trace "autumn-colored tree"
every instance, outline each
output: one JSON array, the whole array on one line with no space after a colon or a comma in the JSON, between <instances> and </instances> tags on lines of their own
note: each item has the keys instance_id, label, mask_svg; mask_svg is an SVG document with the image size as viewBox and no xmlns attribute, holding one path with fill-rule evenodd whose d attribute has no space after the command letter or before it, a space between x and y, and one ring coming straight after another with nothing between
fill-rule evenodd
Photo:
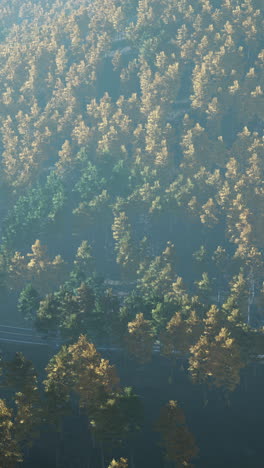
<instances>
[{"instance_id":1,"label":"autumn-colored tree","mask_svg":"<svg viewBox=\"0 0 264 468\"><path fill-rule=\"evenodd\" d=\"M162 354L177 358L177 353L185 354L189 352L190 347L196 342L200 335L202 331L202 324L194 310L193 309L190 313L189 317L183 317L181 313L179 312L176 313L167 324L165 332L162 333L160 337L162 349Z\"/></svg>"},{"instance_id":2,"label":"autumn-colored tree","mask_svg":"<svg viewBox=\"0 0 264 468\"><path fill-rule=\"evenodd\" d=\"M114 366L111 366L107 360L101 358L94 345L88 342L85 336L81 335L76 343L68 347L68 367L73 383L73 388L80 398L80 407L86 408L90 411L93 411L97 406L102 401L118 387L119 381Z\"/></svg>"},{"instance_id":3,"label":"autumn-colored tree","mask_svg":"<svg viewBox=\"0 0 264 468\"><path fill-rule=\"evenodd\" d=\"M77 342L67 347L62 347L61 351L53 357L46 369L48 378L44 381L46 398L46 410L47 420L55 424L60 431L61 429L62 417L70 410L71 395L75 395L75 399L78 401L79 407L85 411L92 426L94 420L97 421L98 432L101 433L100 428L100 408L107 407L107 402L111 397L119 389L119 381L114 366L111 366L107 360L102 359L93 344L88 342L85 336L81 335ZM102 457L103 459L103 448L101 448Z\"/></svg>"},{"instance_id":4,"label":"autumn-colored tree","mask_svg":"<svg viewBox=\"0 0 264 468\"><path fill-rule=\"evenodd\" d=\"M88 342L85 336L81 335L77 342L67 347L62 347L58 354L53 357L47 367L47 378L44 383L46 388L47 396L55 392L58 396L63 395L62 402L67 403L72 392L76 392L79 398L80 407L85 408L91 411L95 410L97 406L101 402L117 388L119 381L114 366L111 366L108 361L101 358L94 345ZM59 399L57 399L58 404L60 405Z\"/></svg>"},{"instance_id":5,"label":"autumn-colored tree","mask_svg":"<svg viewBox=\"0 0 264 468\"><path fill-rule=\"evenodd\" d=\"M194 381L198 383L206 382L217 387L227 391L233 391L240 382L240 371L245 365L242 359L239 345L236 343L235 339L231 337L230 333L227 328L223 328L214 336L210 336L205 334L201 336L197 343L190 349L191 355L189 362L189 370Z\"/></svg>"},{"instance_id":6,"label":"autumn-colored tree","mask_svg":"<svg viewBox=\"0 0 264 468\"><path fill-rule=\"evenodd\" d=\"M46 248L42 246L40 241L36 239L36 242L32 246L32 252L27 255L30 259L27 265L27 271L29 272L29 276L32 282L41 293L48 291L48 292L53 288L55 283L59 284L63 281L65 273L65 265L63 260L59 254L52 260L49 259L46 252Z\"/></svg>"},{"instance_id":7,"label":"autumn-colored tree","mask_svg":"<svg viewBox=\"0 0 264 468\"><path fill-rule=\"evenodd\" d=\"M32 253L27 254L28 260L18 252L16 252L9 262L9 273L13 284L19 287L23 286L28 283L31 283L33 287L41 294L44 294L53 290L55 285L59 285L65 278L65 263L60 255L58 255L52 260L50 260L47 254L46 247L41 244L40 240L36 240L32 247Z\"/></svg>"},{"instance_id":8,"label":"autumn-colored tree","mask_svg":"<svg viewBox=\"0 0 264 468\"><path fill-rule=\"evenodd\" d=\"M109 468L128 468L128 460L124 458L121 458L117 460L113 459L108 467Z\"/></svg>"},{"instance_id":9,"label":"autumn-colored tree","mask_svg":"<svg viewBox=\"0 0 264 468\"><path fill-rule=\"evenodd\" d=\"M12 410L7 407L5 401L2 399L0 399L0 458L1 466L4 468L15 468L16 464L22 462L22 454L19 447L14 435L14 426L13 415Z\"/></svg>"},{"instance_id":10,"label":"autumn-colored tree","mask_svg":"<svg viewBox=\"0 0 264 468\"><path fill-rule=\"evenodd\" d=\"M155 340L155 336L153 331L152 326L150 321L144 319L144 315L141 313L136 315L136 317L134 321L128 323L128 332L125 338L125 343L129 353L134 356L142 363L148 362L151 359L153 347Z\"/></svg>"},{"instance_id":11,"label":"autumn-colored tree","mask_svg":"<svg viewBox=\"0 0 264 468\"><path fill-rule=\"evenodd\" d=\"M66 346L63 346L58 353L53 356L46 367L46 378L43 383L45 392L45 404L44 402L45 417L48 422L55 424L57 428L60 428L62 417L69 412L71 407L70 398L73 386L73 382L68 367L68 351Z\"/></svg>"},{"instance_id":12,"label":"autumn-colored tree","mask_svg":"<svg viewBox=\"0 0 264 468\"><path fill-rule=\"evenodd\" d=\"M262 84L263 56L261 39L263 17L259 0L248 1L243 8L237 6L234 0L222 4L190 1L188 5L167 0L138 3L125 0L119 4L95 1L92 7L79 0L58 5L55 16L50 3L36 6L31 12L27 0L18 8L15 0L1 14L7 24L15 24L15 28L6 28L1 37L3 52L3 65L0 76L1 97L2 181L3 200L1 207L6 214L2 235L7 254L4 274L8 288L21 289L30 281L41 294L49 293L65 279L65 264L60 256L45 261L36 253L24 254L36 240L45 238L49 248L64 236L63 226L80 240L86 238L89 224L89 242L94 244L94 252L105 250L108 267L116 262L126 267L126 274L138 278L141 291L150 296L166 294L176 280L175 263L161 253L165 244L176 246L179 271L193 271L193 264L182 251L182 240L187 234L194 251L202 242L209 254L205 264L201 261L199 271L209 273L197 282L202 301L208 304L208 296L217 297L220 305L231 273L237 275L242 265L250 297L247 314L249 321L260 313L254 311L253 302L259 295L259 286L263 280L263 197ZM219 244L226 253L229 273L212 272L217 257L209 250L216 251ZM21 19L29 10L31 20L27 28ZM39 22L41 7L45 18L43 29ZM77 254L74 266L78 271L82 262ZM164 301L160 296L153 308ZM86 272L80 280L85 281Z\"/></svg>"},{"instance_id":13,"label":"autumn-colored tree","mask_svg":"<svg viewBox=\"0 0 264 468\"><path fill-rule=\"evenodd\" d=\"M136 258L135 245L132 239L131 228L127 218L126 214L123 210L121 213L117 213L114 219L114 222L112 226L113 233L113 237L116 243L117 258L117 262L128 268L135 268L134 263Z\"/></svg>"},{"instance_id":14,"label":"autumn-colored tree","mask_svg":"<svg viewBox=\"0 0 264 468\"><path fill-rule=\"evenodd\" d=\"M13 419L14 424L13 427L15 438L21 445L21 446L32 443L32 438L38 436L39 427L42 420L42 408L40 396L40 391L36 372L31 362L26 359L22 353L18 352L11 361L4 361L3 366L3 384L5 388L11 389L15 394L14 398L16 409Z\"/></svg>"},{"instance_id":15,"label":"autumn-colored tree","mask_svg":"<svg viewBox=\"0 0 264 468\"><path fill-rule=\"evenodd\" d=\"M43 1L3 0L1 9L0 132L1 160L0 195L1 232L0 275L2 302L11 318L9 294L20 295L19 309L25 316L37 310L36 327L43 332L60 332L65 339L75 341L81 332L97 342L113 343L125 334L129 350L143 362L151 357L155 333L159 338L167 356L191 351L190 368L193 378L232 391L239 381L239 369L262 349L262 341L263 297L261 291L264 275L263 249L264 209L264 167L263 122L264 88L263 15L262 0L181 0L92 0ZM112 393L110 364L99 359L91 344L84 339L55 358L51 368L49 404L60 412L71 400L71 393L79 396L88 414L99 403L108 413ZM94 286L96 271L108 278L123 279L125 275L136 283L116 286L117 291ZM58 245L67 250L67 259L74 259L69 279L66 263L57 252ZM23 289L30 283L43 299L38 306L35 292ZM17 395L18 405L26 409L24 397ZM90 244L96 259L92 265ZM75 367L84 380L75 375ZM192 298L193 290L200 298ZM94 404L88 408L89 397Z\"/></svg>"},{"instance_id":16,"label":"autumn-colored tree","mask_svg":"<svg viewBox=\"0 0 264 468\"><path fill-rule=\"evenodd\" d=\"M183 411L178 405L177 401L169 401L167 405L162 408L160 414L158 421L156 422L155 429L161 433L162 440L161 443L165 450L165 455L167 459L175 463L175 466L180 467L192 467L191 460L197 456L198 451L193 434L189 430L186 424L185 416Z\"/></svg>"}]
</instances>

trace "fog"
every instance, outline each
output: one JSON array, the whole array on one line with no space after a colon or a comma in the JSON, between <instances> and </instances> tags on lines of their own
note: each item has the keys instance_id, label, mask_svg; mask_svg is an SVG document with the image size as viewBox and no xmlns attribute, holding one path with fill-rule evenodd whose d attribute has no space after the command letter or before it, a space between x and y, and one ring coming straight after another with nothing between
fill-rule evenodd
<instances>
[{"instance_id":1,"label":"fog","mask_svg":"<svg viewBox=\"0 0 264 468\"><path fill-rule=\"evenodd\" d=\"M1 166L0 185L0 468L187 468L259 468L262 463L264 324L264 265L263 261L264 201L264 96L263 8L261 0L187 0L45 0L0 0L0 162Z\"/></svg>"}]
</instances>

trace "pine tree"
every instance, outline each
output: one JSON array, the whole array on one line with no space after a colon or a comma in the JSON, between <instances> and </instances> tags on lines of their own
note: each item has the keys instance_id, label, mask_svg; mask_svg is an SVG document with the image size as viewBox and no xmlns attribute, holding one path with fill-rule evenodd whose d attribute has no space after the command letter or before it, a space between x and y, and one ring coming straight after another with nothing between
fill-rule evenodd
<instances>
[{"instance_id":1,"label":"pine tree","mask_svg":"<svg viewBox=\"0 0 264 468\"><path fill-rule=\"evenodd\" d=\"M15 468L16 464L22 462L22 455L17 442L14 436L14 426L12 410L7 407L5 402L2 398L0 401L0 460L2 468Z\"/></svg>"},{"instance_id":2,"label":"pine tree","mask_svg":"<svg viewBox=\"0 0 264 468\"><path fill-rule=\"evenodd\" d=\"M125 338L125 343L129 352L134 356L142 363L148 362L152 356L152 351L155 340L155 336L153 332L151 322L144 319L144 315L141 313L136 315L136 317L134 321L128 323L128 332Z\"/></svg>"},{"instance_id":3,"label":"pine tree","mask_svg":"<svg viewBox=\"0 0 264 468\"><path fill-rule=\"evenodd\" d=\"M162 440L161 444L165 450L165 455L167 459L174 462L180 467L188 466L191 467L191 460L197 455L198 451L194 437L187 427L183 410L178 405L177 401L169 401L168 404L161 409L160 416L156 424L155 429L161 433Z\"/></svg>"}]
</instances>

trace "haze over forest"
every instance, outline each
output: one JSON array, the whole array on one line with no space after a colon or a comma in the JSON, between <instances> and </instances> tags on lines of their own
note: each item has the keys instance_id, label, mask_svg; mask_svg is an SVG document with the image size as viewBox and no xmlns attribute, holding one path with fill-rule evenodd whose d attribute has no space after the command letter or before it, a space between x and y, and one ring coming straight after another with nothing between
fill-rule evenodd
<instances>
[{"instance_id":1,"label":"haze over forest","mask_svg":"<svg viewBox=\"0 0 264 468\"><path fill-rule=\"evenodd\" d=\"M261 468L262 459L264 407L263 403L264 315L264 0L0 0L0 350L0 468Z\"/></svg>"}]
</instances>

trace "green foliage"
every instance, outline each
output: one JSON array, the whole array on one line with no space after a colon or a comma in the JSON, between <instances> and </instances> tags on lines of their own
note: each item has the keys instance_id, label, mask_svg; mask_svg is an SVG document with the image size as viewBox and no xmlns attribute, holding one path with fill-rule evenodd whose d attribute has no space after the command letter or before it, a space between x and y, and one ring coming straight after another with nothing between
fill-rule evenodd
<instances>
[{"instance_id":1,"label":"green foliage","mask_svg":"<svg viewBox=\"0 0 264 468\"><path fill-rule=\"evenodd\" d=\"M60 332L62 339L71 341L78 338L83 333L93 341L106 343L107 342L118 342L121 338L121 331L119 315L119 310L120 304L117 296L113 294L112 290L106 289L96 282L96 278L90 277L84 282L81 275L75 275L75 271L68 282L61 286L59 290L52 294L48 294L40 303L35 318L34 324L38 331L45 334L52 334Z\"/></svg>"},{"instance_id":2,"label":"green foliage","mask_svg":"<svg viewBox=\"0 0 264 468\"><path fill-rule=\"evenodd\" d=\"M45 390L47 414L56 413L55 423L70 406L72 392L76 390L85 409L99 411L94 417L95 433L107 440L106 427L118 441L131 430L129 406L137 413L135 397L118 389L114 395L106 384L112 367L102 362L86 338L104 345L126 343L130 351L143 364L151 359L156 336L160 341L165 356L190 353L190 373L195 381L208 383L231 392L239 384L240 370L262 346L262 334L252 329L263 319L263 295L260 289L264 279L263 244L264 220L263 204L264 154L263 137L263 11L260 0L248 0L241 4L237 0L197 1L154 0L130 1L93 0L92 4L81 0L35 2L13 0L0 11L1 38L0 103L1 189L0 212L3 219L0 261L0 287L11 295L1 299L7 306L19 292L18 311L26 318L34 319L35 327L42 333L60 335L65 342L74 342L82 333L84 337L69 349L64 348L50 364ZM194 440L181 423L175 432L164 430L164 446L173 462L188 466L195 450ZM1 409L4 416L2 427L15 463L19 457L13 444L14 416L1 399ZM20 387L16 399L20 420L31 415L31 408ZM52 253L62 248L72 269L69 274L59 254L49 261L39 239L43 239ZM182 413L173 401L163 412L175 416L175 422ZM117 279L118 285L110 289L103 284L102 275L108 280ZM26 365L20 355L21 367L26 374ZM19 378L21 370L17 364L15 371Z\"/></svg>"},{"instance_id":3,"label":"green foliage","mask_svg":"<svg viewBox=\"0 0 264 468\"><path fill-rule=\"evenodd\" d=\"M13 468L17 463L22 462L22 454L16 441L14 435L14 426L12 410L7 407L5 401L2 399L0 399L0 461L2 466L6 468Z\"/></svg>"},{"instance_id":4,"label":"green foliage","mask_svg":"<svg viewBox=\"0 0 264 468\"><path fill-rule=\"evenodd\" d=\"M18 303L18 310L25 319L30 320L34 319L35 316L38 309L39 305L41 299L38 293L33 287L30 283L22 290L19 296Z\"/></svg>"},{"instance_id":5,"label":"green foliage","mask_svg":"<svg viewBox=\"0 0 264 468\"><path fill-rule=\"evenodd\" d=\"M82 241L80 245L77 250L74 262L74 268L72 272L72 278L74 274L80 281L81 279L86 280L87 277L90 276L94 269L94 259L91 252L91 247L88 243L87 241Z\"/></svg>"},{"instance_id":6,"label":"green foliage","mask_svg":"<svg viewBox=\"0 0 264 468\"><path fill-rule=\"evenodd\" d=\"M65 190L61 178L52 172L47 178L46 182L43 186L39 184L36 187L28 189L25 195L20 196L5 220L3 231L3 243L9 248L14 249L15 247L28 245L34 241L40 233L47 232L48 225L54 222L57 215L64 205L65 201Z\"/></svg>"},{"instance_id":7,"label":"green foliage","mask_svg":"<svg viewBox=\"0 0 264 468\"><path fill-rule=\"evenodd\" d=\"M37 374L31 361L27 360L21 352L17 352L12 360L3 362L2 388L8 389L9 398L15 406L15 410L13 414L13 423L10 422L10 428L12 427L13 440L21 449L32 444L32 439L39 436L39 427L42 421L42 407L38 382ZM12 399L9 397L12 391Z\"/></svg>"},{"instance_id":8,"label":"green foliage","mask_svg":"<svg viewBox=\"0 0 264 468\"><path fill-rule=\"evenodd\" d=\"M143 410L141 402L138 396L133 392L132 388L124 388L123 391L112 395L100 406L95 410L91 423L92 429L98 439L112 444L119 444L125 440L131 438L135 433L139 431L143 421Z\"/></svg>"},{"instance_id":9,"label":"green foliage","mask_svg":"<svg viewBox=\"0 0 264 468\"><path fill-rule=\"evenodd\" d=\"M54 294L48 294L40 303L39 308L37 312L35 323L36 329L41 332L46 333L50 332L55 332L58 328L60 321L59 301Z\"/></svg>"},{"instance_id":10,"label":"green foliage","mask_svg":"<svg viewBox=\"0 0 264 468\"><path fill-rule=\"evenodd\" d=\"M3 370L4 386L8 388L12 388L13 390L27 394L29 393L34 394L37 389L37 379L36 372L31 361L27 360L21 352L17 352L14 357L11 361L4 361L3 366Z\"/></svg>"}]
</instances>

